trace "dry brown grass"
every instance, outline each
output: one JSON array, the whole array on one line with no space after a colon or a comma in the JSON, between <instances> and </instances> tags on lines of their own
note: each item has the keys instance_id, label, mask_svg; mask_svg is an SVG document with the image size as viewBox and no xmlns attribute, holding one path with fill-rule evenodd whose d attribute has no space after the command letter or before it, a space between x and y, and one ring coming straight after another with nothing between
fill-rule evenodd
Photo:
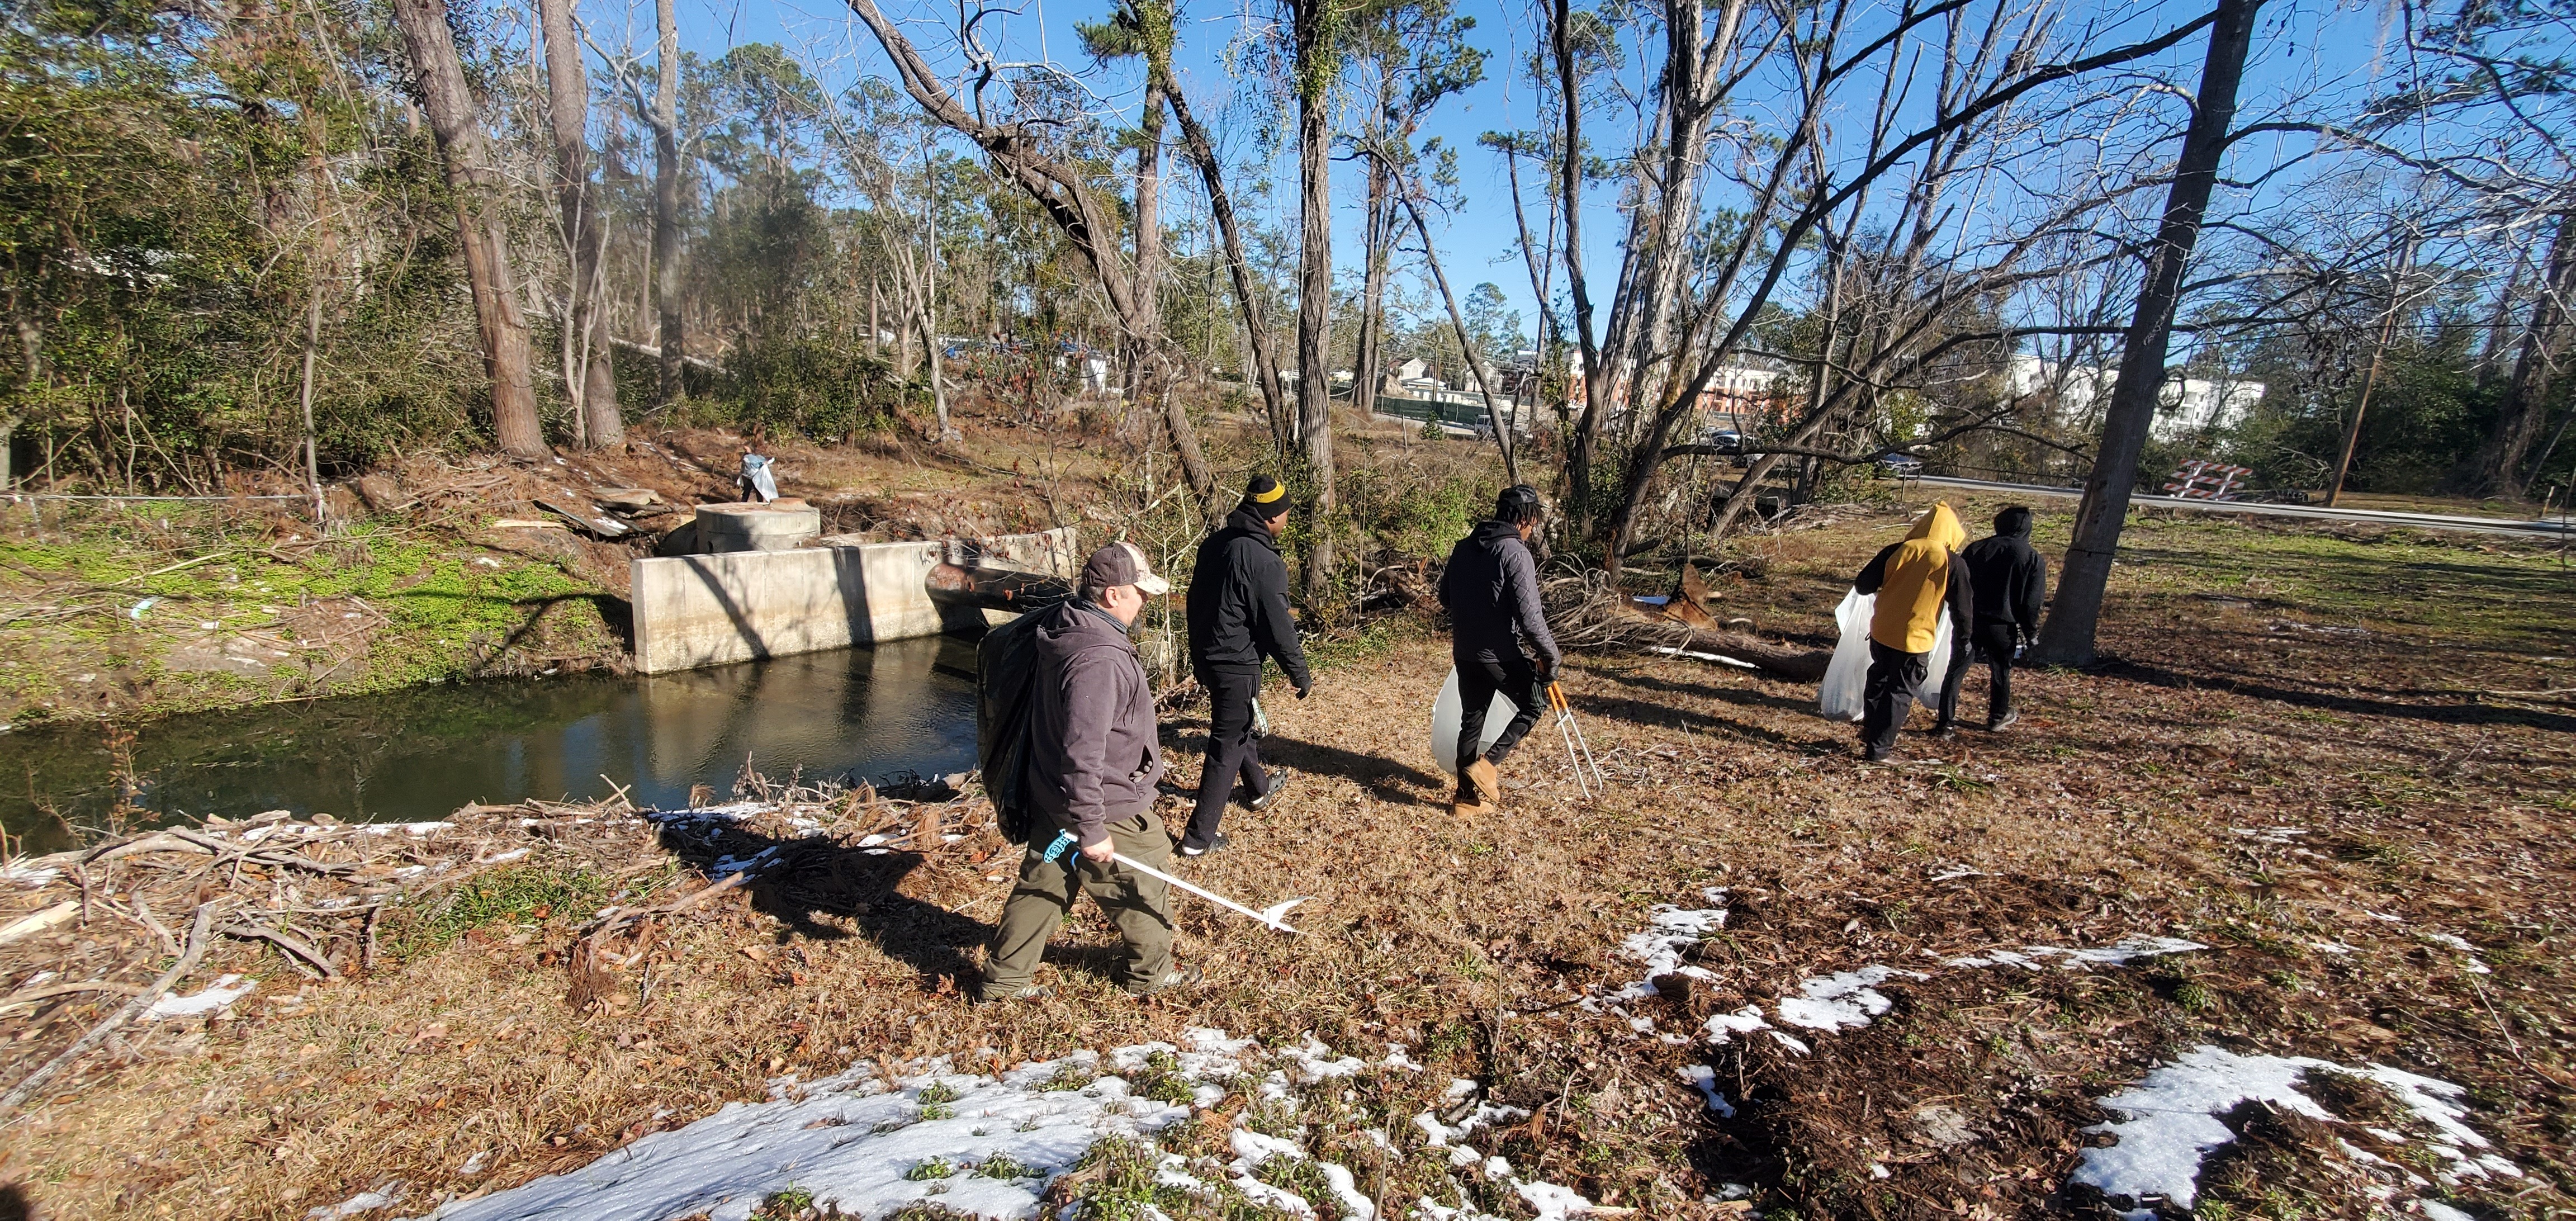
<instances>
[{"instance_id":1,"label":"dry brown grass","mask_svg":"<svg viewBox=\"0 0 2576 1221\"><path fill-rule=\"evenodd\" d=\"M2175 521L2146 523L2124 568L2104 644L2124 660L2095 674L2024 672L2021 727L1917 747L1917 762L1878 768L1852 758L1849 730L1814 717L1812 689L1687 661L1619 656L1582 658L1568 684L1613 791L1582 806L1545 726L1510 763L1511 813L1460 822L1420 739L1446 650L1419 633L1343 650L1311 700L1274 699L1269 755L1301 776L1279 809L1230 820L1231 850L1188 867L1200 881L1256 904L1308 893L1294 941L1181 902L1182 953L1210 975L1197 993L1139 1005L1119 997L1100 971L1112 933L1086 913L1052 951L1055 998L1031 1008L973 1009L958 994L1004 894L1009 851L988 832L930 852L813 854L792 873L652 939L653 998L576 1015L563 1003L565 924L478 933L396 970L303 993L272 958L257 1000L204 1032L160 1030L7 1128L1 1172L57 1216L293 1217L394 1176L415 1185L407 1206L573 1167L640 1135L764 1093L771 1076L990 1047L1009 1062L1220 1027L1286 1044L1308 1030L1338 1049L1392 1042L1537 1114L1486 1152L1648 1216L1692 1216L1719 1182L1755 1185L1764 1208L1809 1216L2062 1215L2083 1206L2058 1195L2103 1095L2163 1055L2198 1042L2395 1064L2470 1086L2476 1122L2531 1177L2463 1193L2521 1216L2569 1206L2568 1022L2570 715L2549 705L2462 694L2562 687L2569 585L2552 564L2470 544ZM1740 915L1699 957L1723 979L1692 1004L1734 1006L1826 971L2035 943L2091 946L2131 933L2190 936L2212 951L2094 972L1934 971L1867 1030L1818 1037L1804 1059L1764 1042L1674 1049L1567 1002L1638 975L1615 949L1655 905L1728 886ZM1843 579L1903 521L1893 514L1740 546L1761 571L1720 591L1767 634L1819 642ZM1677 1070L1709 1062L1743 1113L1714 1123ZM2495 972L2473 976L2429 931L2468 937ZM1188 760L1205 722L1169 720L1167 743ZM2279 844L2230 829L2301 828ZM2296 1142L2266 1128L2260 1152Z\"/></svg>"}]
</instances>

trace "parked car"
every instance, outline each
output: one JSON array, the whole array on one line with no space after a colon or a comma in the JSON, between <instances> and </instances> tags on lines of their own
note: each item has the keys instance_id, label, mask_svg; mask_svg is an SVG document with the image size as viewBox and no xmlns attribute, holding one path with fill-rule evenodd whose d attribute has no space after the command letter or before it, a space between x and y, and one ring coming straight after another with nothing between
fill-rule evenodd
<instances>
[{"instance_id":1,"label":"parked car","mask_svg":"<svg viewBox=\"0 0 2576 1221\"><path fill-rule=\"evenodd\" d=\"M1925 465L1919 457L1900 451L1890 450L1882 453L1874 459L1874 463L1881 472L1901 478L1911 478L1921 476Z\"/></svg>"},{"instance_id":2,"label":"parked car","mask_svg":"<svg viewBox=\"0 0 2576 1221\"><path fill-rule=\"evenodd\" d=\"M1708 428L1702 430L1696 440L1696 444L1711 448L1721 453L1734 454L1743 452L1744 438L1740 431L1730 428Z\"/></svg>"}]
</instances>

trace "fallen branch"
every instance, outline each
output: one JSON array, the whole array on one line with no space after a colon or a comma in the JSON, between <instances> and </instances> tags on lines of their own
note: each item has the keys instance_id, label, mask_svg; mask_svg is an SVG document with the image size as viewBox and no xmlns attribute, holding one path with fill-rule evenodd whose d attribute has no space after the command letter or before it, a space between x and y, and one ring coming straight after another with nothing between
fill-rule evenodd
<instances>
[{"instance_id":1,"label":"fallen branch","mask_svg":"<svg viewBox=\"0 0 2576 1221\"><path fill-rule=\"evenodd\" d=\"M53 1078L117 1030L150 1008L152 1004L197 965L209 941L209 933L215 910L211 902L197 906L187 943L178 961L144 990L90 1030L59 1055L45 1063L0 1098L0 1114L16 1110Z\"/></svg>"}]
</instances>

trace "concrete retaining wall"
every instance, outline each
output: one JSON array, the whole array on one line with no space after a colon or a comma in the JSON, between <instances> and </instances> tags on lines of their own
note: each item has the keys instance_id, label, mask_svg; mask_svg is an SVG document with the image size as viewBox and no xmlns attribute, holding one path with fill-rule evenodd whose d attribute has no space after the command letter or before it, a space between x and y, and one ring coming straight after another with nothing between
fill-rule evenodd
<instances>
[{"instance_id":1,"label":"concrete retaining wall","mask_svg":"<svg viewBox=\"0 0 2576 1221\"><path fill-rule=\"evenodd\" d=\"M830 545L787 551L713 554L633 560L631 592L637 670L648 674L930 635L982 622L980 611L941 608L928 597L925 581L930 569L943 562L1044 571L1071 578L1079 565L1071 526L1049 531L984 539Z\"/></svg>"}]
</instances>

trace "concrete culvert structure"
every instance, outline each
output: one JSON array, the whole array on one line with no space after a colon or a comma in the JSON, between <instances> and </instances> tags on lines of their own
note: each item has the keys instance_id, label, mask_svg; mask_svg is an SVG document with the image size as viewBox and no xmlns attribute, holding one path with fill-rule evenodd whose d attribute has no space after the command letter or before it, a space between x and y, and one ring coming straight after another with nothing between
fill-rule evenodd
<instances>
[{"instance_id":1,"label":"concrete culvert structure","mask_svg":"<svg viewBox=\"0 0 2576 1221\"><path fill-rule=\"evenodd\" d=\"M720 553L755 551L786 551L812 546L821 534L820 510L795 497L764 503L730 503L699 506L695 513L699 552Z\"/></svg>"}]
</instances>

